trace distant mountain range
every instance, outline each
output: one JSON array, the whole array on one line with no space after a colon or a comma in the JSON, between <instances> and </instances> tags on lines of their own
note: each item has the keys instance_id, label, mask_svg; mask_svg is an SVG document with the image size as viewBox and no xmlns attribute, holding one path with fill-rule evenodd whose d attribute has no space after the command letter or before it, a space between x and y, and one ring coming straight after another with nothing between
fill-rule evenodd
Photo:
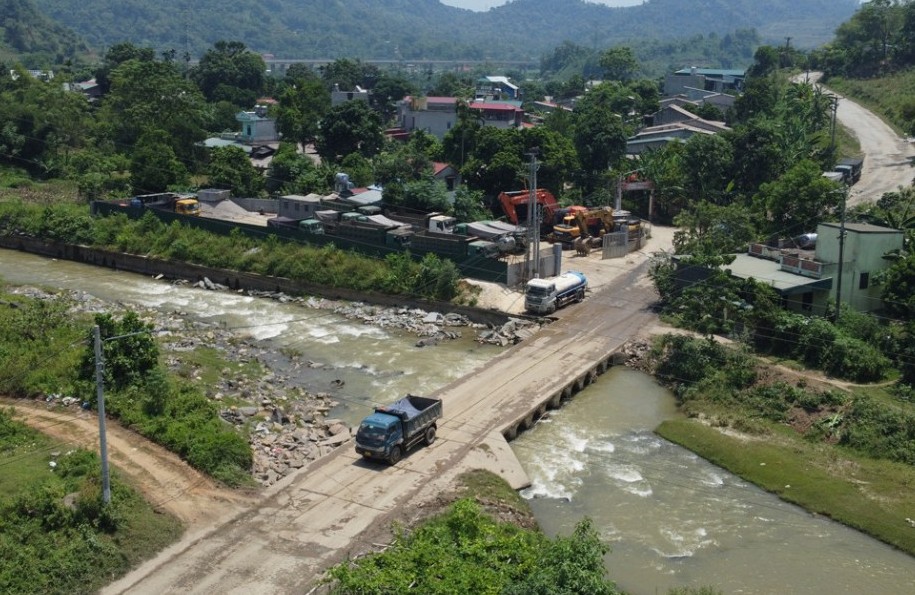
<instances>
[{"instance_id":1,"label":"distant mountain range","mask_svg":"<svg viewBox=\"0 0 915 595\"><path fill-rule=\"evenodd\" d=\"M765 42L813 47L831 39L835 28L850 17L858 5L858 0L649 0L641 6L615 8L576 0L517 0L483 13L445 6L435 0L195 0L0 0L21 5L32 4L43 15L74 32L97 50L124 41L161 50L173 49L197 57L217 40L241 41L254 51L273 54L279 58L448 59L538 60L542 54L567 40L584 46L599 48L649 39L667 39L713 34L721 35L740 29L755 29Z\"/></svg>"}]
</instances>

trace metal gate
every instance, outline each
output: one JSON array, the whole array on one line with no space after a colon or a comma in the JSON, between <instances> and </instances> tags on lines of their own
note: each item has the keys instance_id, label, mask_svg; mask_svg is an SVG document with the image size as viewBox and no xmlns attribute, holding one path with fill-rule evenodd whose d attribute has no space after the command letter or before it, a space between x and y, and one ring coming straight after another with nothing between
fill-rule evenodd
<instances>
[{"instance_id":1,"label":"metal gate","mask_svg":"<svg viewBox=\"0 0 915 595\"><path fill-rule=\"evenodd\" d=\"M629 251L629 234L627 230L605 234L602 238L603 240L602 249L602 259L618 258L626 256Z\"/></svg>"}]
</instances>

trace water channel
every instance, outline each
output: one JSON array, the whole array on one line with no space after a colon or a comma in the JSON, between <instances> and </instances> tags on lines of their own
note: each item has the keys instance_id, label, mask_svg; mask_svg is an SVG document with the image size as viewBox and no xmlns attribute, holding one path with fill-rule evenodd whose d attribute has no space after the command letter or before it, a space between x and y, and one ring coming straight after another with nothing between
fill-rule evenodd
<instances>
[{"instance_id":1,"label":"water channel","mask_svg":"<svg viewBox=\"0 0 915 595\"><path fill-rule=\"evenodd\" d=\"M622 589L634 594L666 593L670 587L712 585L727 593L762 594L842 594L847 593L890 594L915 593L915 559L862 534L788 504L679 447L656 436L650 429L677 415L673 396L646 374L620 367L611 369L562 408L511 443L534 484L524 492L545 532L569 535L580 518L589 517L613 550L604 558L610 574Z\"/></svg>"},{"instance_id":2,"label":"water channel","mask_svg":"<svg viewBox=\"0 0 915 595\"><path fill-rule=\"evenodd\" d=\"M726 593L766 594L773 593L825 594L862 593L887 594L915 593L915 559L861 534L787 504L653 434L650 430L676 413L673 397L646 375L624 368L614 368L512 444L534 483L524 494L529 499L539 522L548 534L569 534L578 520L588 515L613 550L606 557L607 568L620 587L634 594L666 593L671 586L714 585ZM268 349L294 349L304 357L325 365L310 371L304 382L307 389L326 392L331 380L345 380L344 390L335 395L342 404L334 414L354 425L374 403L389 402L406 393L431 392L483 365L502 349L475 343L472 330L465 329L461 339L419 349L414 336L352 322L330 312L227 292L209 292L129 274L0 249L0 278L10 283L81 290L105 300L186 314L187 318L215 322L257 339Z\"/></svg>"}]
</instances>

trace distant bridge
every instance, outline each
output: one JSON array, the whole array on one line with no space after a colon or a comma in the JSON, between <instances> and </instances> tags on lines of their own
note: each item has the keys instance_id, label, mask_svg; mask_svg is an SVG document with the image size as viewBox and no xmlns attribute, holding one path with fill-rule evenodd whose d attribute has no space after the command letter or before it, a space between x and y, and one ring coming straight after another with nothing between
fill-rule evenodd
<instances>
[{"instance_id":1,"label":"distant bridge","mask_svg":"<svg viewBox=\"0 0 915 595\"><path fill-rule=\"evenodd\" d=\"M539 68L539 62L535 60L494 60L461 59L447 60L423 59L410 60L406 59L368 59L360 61L366 64L391 67L396 66L409 70L419 71L427 69L461 71L477 66L507 67L528 69ZM284 74L292 64L303 64L313 67L325 66L334 62L337 58L307 59L284 59L272 57L264 57L265 62L269 70L275 73Z\"/></svg>"}]
</instances>

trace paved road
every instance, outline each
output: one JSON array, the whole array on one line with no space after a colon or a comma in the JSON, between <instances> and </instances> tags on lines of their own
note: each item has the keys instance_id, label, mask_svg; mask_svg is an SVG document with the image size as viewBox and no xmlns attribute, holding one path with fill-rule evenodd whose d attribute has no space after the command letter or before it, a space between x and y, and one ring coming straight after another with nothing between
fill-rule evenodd
<instances>
[{"instance_id":1,"label":"paved road","mask_svg":"<svg viewBox=\"0 0 915 595\"><path fill-rule=\"evenodd\" d=\"M325 568L361 547L380 524L387 524L405 508L445 487L443 477L451 477L465 462L490 459L490 466L503 464L491 455L501 440L501 430L534 402L561 389L573 377L588 370L592 364L623 343L655 318L646 306L655 296L644 276L644 263L615 285L589 296L585 301L562 310L562 320L543 329L537 336L507 351L467 377L442 389L438 394L444 401L445 418L434 446L416 450L394 468L365 462L357 458L351 447L344 447L274 486L268 497L255 508L206 533L190 536L104 591L108 593L201 593L241 594L305 592ZM514 471L508 461L506 471Z\"/></svg>"},{"instance_id":2,"label":"paved road","mask_svg":"<svg viewBox=\"0 0 915 595\"><path fill-rule=\"evenodd\" d=\"M842 125L851 130L858 139L865 159L861 180L850 189L848 207L864 202L878 200L884 193L897 190L898 187L911 185L915 176L915 144L900 136L878 116L846 97L840 97L837 112L837 119ZM810 72L810 81L815 84L823 73ZM804 80L805 75L801 75L795 80Z\"/></svg>"}]
</instances>

